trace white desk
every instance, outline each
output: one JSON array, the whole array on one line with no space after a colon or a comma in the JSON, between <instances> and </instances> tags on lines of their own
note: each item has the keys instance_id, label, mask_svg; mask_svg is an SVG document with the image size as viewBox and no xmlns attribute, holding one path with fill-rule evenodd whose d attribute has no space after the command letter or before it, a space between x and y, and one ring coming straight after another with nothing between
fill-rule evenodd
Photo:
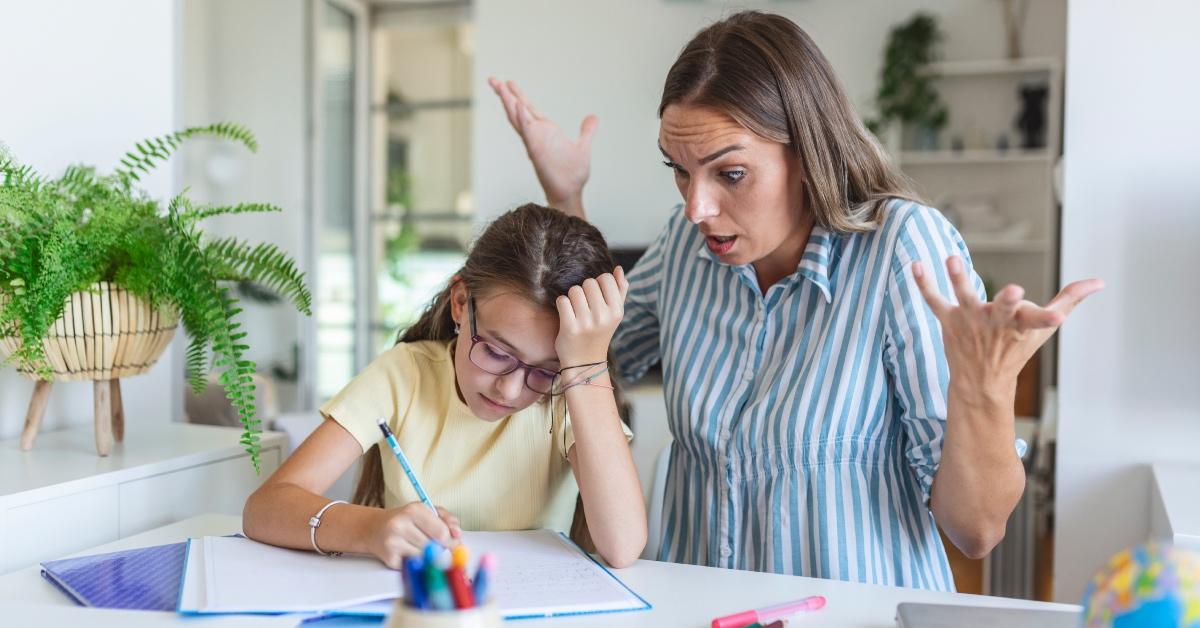
<instances>
[{"instance_id":1,"label":"white desk","mask_svg":"<svg viewBox=\"0 0 1200 628\"><path fill-rule=\"evenodd\" d=\"M1069 609L1078 607L970 595L940 593L780 575L737 571L639 560L633 567L616 572L621 579L654 606L653 610L617 614L521 621L511 624L514 628L527 626L684 628L708 626L712 618L749 608L764 606L809 595L824 595L829 600L826 609L791 621L790 626L893 628L896 604L905 601L916 601L1016 607ZM195 517L82 552L86 554L180 541L190 536L219 535L240 532L240 518L221 514ZM30 605L65 607L72 603L41 577L39 569L34 567L0 576L0 623L8 624L7 609L20 603L20 611L30 617L38 616ZM195 623L172 613L146 613L141 625L168 626ZM120 616L100 613L86 623L91 628L129 625ZM323 621L312 625L319 628L337 625L335 621ZM229 617L221 625L236 624L237 617ZM364 626L360 620L352 625Z\"/></svg>"}]
</instances>

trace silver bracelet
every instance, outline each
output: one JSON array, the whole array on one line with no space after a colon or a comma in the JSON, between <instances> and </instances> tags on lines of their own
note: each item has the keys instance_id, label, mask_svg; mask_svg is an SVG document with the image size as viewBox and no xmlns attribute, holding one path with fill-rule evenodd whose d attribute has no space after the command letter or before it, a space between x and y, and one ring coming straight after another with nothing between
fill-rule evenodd
<instances>
[{"instance_id":1,"label":"silver bracelet","mask_svg":"<svg viewBox=\"0 0 1200 628\"><path fill-rule=\"evenodd\" d=\"M340 500L334 500L322 507L314 516L309 519L308 524L310 528L310 539L313 549L319 554L325 556L336 557L342 555L342 552L325 552L317 545L316 538L316 530L321 524L321 518L328 509L336 504L346 504L347 502Z\"/></svg>"}]
</instances>

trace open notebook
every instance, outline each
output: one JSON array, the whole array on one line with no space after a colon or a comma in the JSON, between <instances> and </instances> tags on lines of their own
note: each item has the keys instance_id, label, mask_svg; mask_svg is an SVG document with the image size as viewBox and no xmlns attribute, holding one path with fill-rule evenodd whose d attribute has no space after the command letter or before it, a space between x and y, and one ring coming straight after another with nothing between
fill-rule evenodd
<instances>
[{"instance_id":1,"label":"open notebook","mask_svg":"<svg viewBox=\"0 0 1200 628\"><path fill-rule=\"evenodd\" d=\"M206 537L189 541L178 610L186 614L237 613L327 613L382 616L390 612L393 599L402 594L399 575L370 557L345 556L333 559L310 552L282 549L242 538ZM463 536L475 562L482 553L491 552L499 558L493 593L496 604L506 619L649 609L650 605L563 535L549 530L514 532L466 532Z\"/></svg>"}]
</instances>

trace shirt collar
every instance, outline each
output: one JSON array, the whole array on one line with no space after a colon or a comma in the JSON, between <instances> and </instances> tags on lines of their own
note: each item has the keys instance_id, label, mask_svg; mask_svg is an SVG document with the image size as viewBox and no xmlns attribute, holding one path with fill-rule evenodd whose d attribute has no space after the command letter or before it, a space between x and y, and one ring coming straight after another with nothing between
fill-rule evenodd
<instances>
[{"instance_id":1,"label":"shirt collar","mask_svg":"<svg viewBox=\"0 0 1200 628\"><path fill-rule=\"evenodd\" d=\"M814 225L803 254L797 268L796 274L809 280L820 290L827 303L832 302L830 269L834 256L835 235L819 225ZM703 237L696 256L711 262L736 268L721 261L707 246ZM754 270L748 265L744 265L752 275Z\"/></svg>"}]
</instances>

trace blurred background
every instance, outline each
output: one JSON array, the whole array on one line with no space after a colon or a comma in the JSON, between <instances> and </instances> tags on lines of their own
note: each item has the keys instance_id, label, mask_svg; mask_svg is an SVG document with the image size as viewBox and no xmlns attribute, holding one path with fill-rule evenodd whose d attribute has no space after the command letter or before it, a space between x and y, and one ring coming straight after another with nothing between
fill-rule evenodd
<instances>
[{"instance_id":1,"label":"blurred background","mask_svg":"<svg viewBox=\"0 0 1200 628\"><path fill-rule=\"evenodd\" d=\"M186 126L233 120L254 130L261 147L256 155L217 143L193 145L145 184L159 198L186 186L198 202L263 201L283 206L284 214L221 217L207 225L209 232L275 243L301 261L316 299L313 318L303 318L269 292L242 287L243 321L258 369L261 416L297 442L320 420L314 410L389 345L460 265L473 236L491 217L542 195L522 148L485 80L490 76L516 80L541 111L572 131L587 113L600 116L585 204L621 260L635 261L680 199L669 175L658 162L656 110L663 78L678 51L699 28L739 8L781 12L805 28L831 61L855 106L928 202L943 211L962 231L990 292L1019 282L1033 301L1046 302L1065 281L1100 275L1110 284L1024 369L1018 392L1019 433L1033 445L1026 457L1029 485L1001 546L982 562L954 558L959 591L1077 601L1087 576L1113 551L1147 535L1151 461L1195 458L1200 426L1195 417L1200 340L1187 273L1200 262L1193 240L1200 234L1200 212L1189 184L1200 164L1188 148L1200 140L1194 108L1200 90L1177 69L1200 55L1189 28L1200 16L1195 3L1040 0L784 0L731 3L714 0L108 0L104 2L2 0L0 4L0 139L23 161L53 175L79 161L111 167L133 141ZM217 390L191 397L182 383L182 349L177 341L155 371L128 382L125 395L129 421L237 422ZM649 500L657 455L668 439L660 389L652 378L633 389L635 454ZM17 435L31 385L9 369L0 373L0 438ZM56 389L47 412L46 430L90 421L88 396ZM906 98L896 86L915 86L920 96Z\"/></svg>"}]
</instances>

